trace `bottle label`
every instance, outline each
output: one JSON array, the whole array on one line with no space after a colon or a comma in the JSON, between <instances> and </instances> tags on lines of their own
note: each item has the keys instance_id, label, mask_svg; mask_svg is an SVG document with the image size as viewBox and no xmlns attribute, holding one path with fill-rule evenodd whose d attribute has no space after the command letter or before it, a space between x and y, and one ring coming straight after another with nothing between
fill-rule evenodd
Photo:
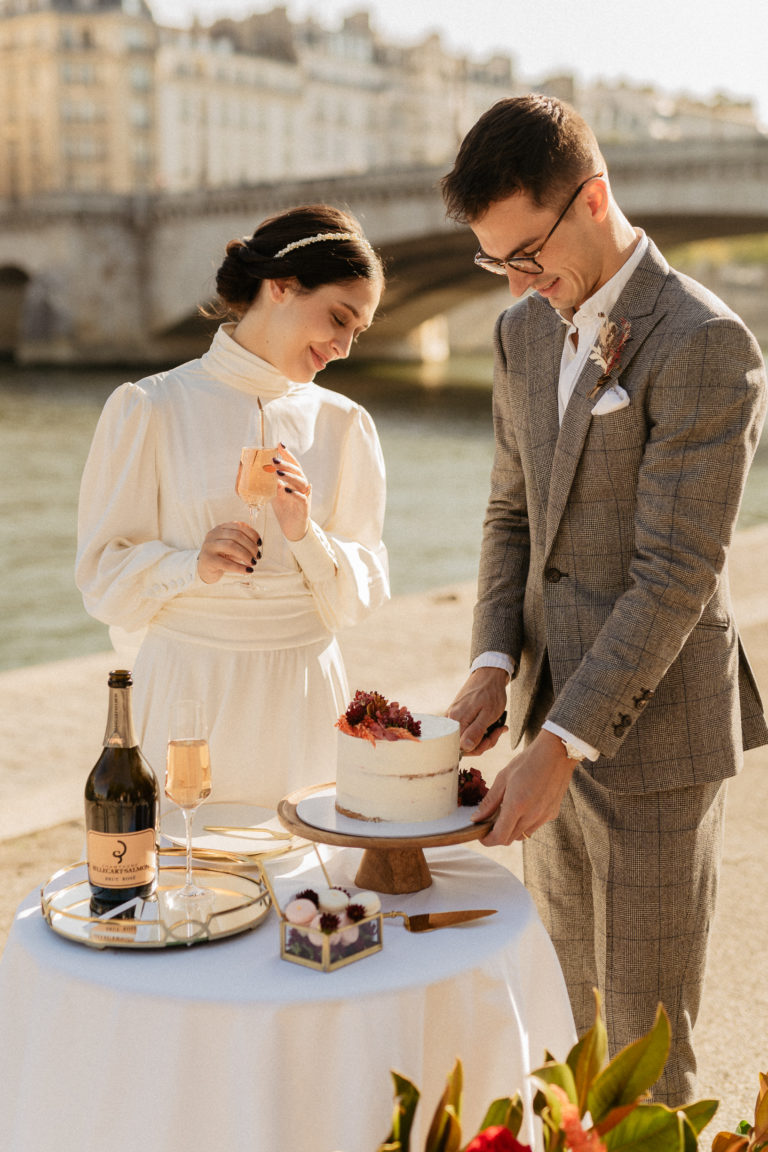
<instances>
[{"instance_id":1,"label":"bottle label","mask_svg":"<svg viewBox=\"0 0 768 1152\"><path fill-rule=\"evenodd\" d=\"M139 923L135 920L124 920L117 917L103 921L99 921L91 926L90 941L108 944L116 942L120 943L126 940L136 940Z\"/></svg>"},{"instance_id":2,"label":"bottle label","mask_svg":"<svg viewBox=\"0 0 768 1152\"><path fill-rule=\"evenodd\" d=\"M87 830L87 853L89 882L95 886L113 889L126 888L148 884L153 880L157 869L155 831L153 827L141 831L117 834Z\"/></svg>"}]
</instances>

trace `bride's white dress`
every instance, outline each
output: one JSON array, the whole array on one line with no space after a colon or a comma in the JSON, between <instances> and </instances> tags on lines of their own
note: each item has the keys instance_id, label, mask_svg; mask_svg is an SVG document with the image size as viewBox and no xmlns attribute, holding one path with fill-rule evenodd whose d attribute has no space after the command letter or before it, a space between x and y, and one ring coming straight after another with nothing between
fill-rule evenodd
<instances>
[{"instance_id":1,"label":"bride's white dress","mask_svg":"<svg viewBox=\"0 0 768 1152\"><path fill-rule=\"evenodd\" d=\"M81 483L76 576L88 612L111 627L119 652L127 633L141 633L141 644L133 665L135 719L142 748L162 781L170 701L183 697L202 697L208 714L213 777L212 800L237 800L271 806L293 789L335 779L335 719L348 703L349 692L335 632L358 621L388 598L387 558L382 539L385 492L384 462L371 416L355 402L312 383L295 384L231 339L231 325L222 325L206 355L170 371L120 386L108 400L97 427ZM255 594L232 575L208 586L197 577L196 560L203 538L217 523L247 519L246 509L234 491L240 448L260 439L259 400L262 406L266 446L282 443L296 455L312 485L312 525L297 544L286 541L269 506L258 517L264 552L254 572L260 590Z\"/></svg>"}]
</instances>

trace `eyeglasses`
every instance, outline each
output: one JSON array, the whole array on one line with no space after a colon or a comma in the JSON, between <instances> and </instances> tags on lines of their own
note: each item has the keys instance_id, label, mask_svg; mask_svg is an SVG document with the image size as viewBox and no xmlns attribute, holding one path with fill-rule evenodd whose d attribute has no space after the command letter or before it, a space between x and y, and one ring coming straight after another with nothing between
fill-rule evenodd
<instances>
[{"instance_id":1,"label":"eyeglasses","mask_svg":"<svg viewBox=\"0 0 768 1152\"><path fill-rule=\"evenodd\" d=\"M537 251L530 256L515 256L505 259L499 259L488 256L481 249L475 254L474 263L478 266L496 275L506 275L506 268L528 275L536 275L544 271L543 267L538 263L538 258L544 246L551 237L585 186L592 180L604 176L602 171L584 180L576 189L568 201Z\"/></svg>"}]
</instances>

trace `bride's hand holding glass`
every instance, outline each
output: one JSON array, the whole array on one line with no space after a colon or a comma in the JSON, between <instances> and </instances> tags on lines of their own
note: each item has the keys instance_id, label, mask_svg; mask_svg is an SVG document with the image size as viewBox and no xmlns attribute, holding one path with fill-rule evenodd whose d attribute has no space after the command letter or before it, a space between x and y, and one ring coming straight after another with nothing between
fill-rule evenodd
<instances>
[{"instance_id":1,"label":"bride's hand holding glass","mask_svg":"<svg viewBox=\"0 0 768 1152\"><path fill-rule=\"evenodd\" d=\"M311 485L296 457L281 444L275 463L275 474L277 481L277 492L272 503L274 513L284 535L290 542L302 539L308 530L311 512Z\"/></svg>"},{"instance_id":2,"label":"bride's hand holding glass","mask_svg":"<svg viewBox=\"0 0 768 1152\"><path fill-rule=\"evenodd\" d=\"M261 556L261 536L254 528L242 521L233 521L220 524L209 531L204 540L198 556L197 567L198 573L203 583L212 584L218 582L224 574L244 576L253 571Z\"/></svg>"}]
</instances>

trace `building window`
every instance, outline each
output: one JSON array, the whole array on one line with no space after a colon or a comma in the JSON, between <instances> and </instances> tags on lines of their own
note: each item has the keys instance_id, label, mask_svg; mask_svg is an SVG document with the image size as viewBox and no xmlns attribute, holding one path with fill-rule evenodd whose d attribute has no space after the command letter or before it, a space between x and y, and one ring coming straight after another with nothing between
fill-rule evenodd
<instances>
[{"instance_id":1,"label":"building window","mask_svg":"<svg viewBox=\"0 0 768 1152\"><path fill-rule=\"evenodd\" d=\"M138 102L134 102L131 106L131 123L134 128L142 129L149 128L151 124L151 113L147 104Z\"/></svg>"},{"instance_id":2,"label":"building window","mask_svg":"<svg viewBox=\"0 0 768 1152\"><path fill-rule=\"evenodd\" d=\"M130 80L132 88L137 91L148 91L152 85L152 74L150 69L146 65L137 64L132 67L130 73Z\"/></svg>"}]
</instances>

